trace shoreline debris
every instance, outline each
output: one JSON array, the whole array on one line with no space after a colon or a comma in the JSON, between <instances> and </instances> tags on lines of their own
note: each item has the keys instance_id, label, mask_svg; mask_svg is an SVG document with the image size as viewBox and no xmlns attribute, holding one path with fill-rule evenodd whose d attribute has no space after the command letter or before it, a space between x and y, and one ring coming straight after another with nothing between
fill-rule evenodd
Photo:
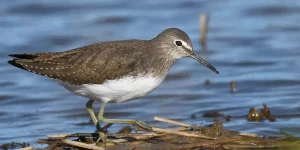
<instances>
[{"instance_id":1,"label":"shoreline debris","mask_svg":"<svg viewBox=\"0 0 300 150\"><path fill-rule=\"evenodd\" d=\"M249 112L247 116L247 120L250 122L258 122L262 121L262 116L260 112L255 108L250 108Z\"/></svg>"},{"instance_id":2,"label":"shoreline debris","mask_svg":"<svg viewBox=\"0 0 300 150\"><path fill-rule=\"evenodd\" d=\"M217 121L209 127L203 127L158 117L155 117L154 120L170 124L180 126L175 128L163 128L153 127L153 131L143 131L140 133L106 133L108 140L105 145L103 142L98 143L94 143L98 136L98 133L86 133L64 134L49 135L47 139L43 139L37 140L39 144L48 144L47 150L66 149L70 150L85 149L111 150L118 149L133 149L137 150L152 149L195 149L204 148L209 150L212 149L244 149L251 148L262 149L266 148L273 149L277 149L283 147L295 147L300 148L300 139L296 138L289 140L282 136L272 136L272 139L263 138L254 133L242 133L234 131L225 130L221 122ZM291 138L290 136L286 138Z\"/></svg>"},{"instance_id":3,"label":"shoreline debris","mask_svg":"<svg viewBox=\"0 0 300 150\"><path fill-rule=\"evenodd\" d=\"M236 85L234 81L230 81L231 94L232 93L236 93L237 90Z\"/></svg>"},{"instance_id":4,"label":"shoreline debris","mask_svg":"<svg viewBox=\"0 0 300 150\"><path fill-rule=\"evenodd\" d=\"M210 15L206 14L202 13L204 14L200 14L200 38L201 36L200 41L201 45L203 50L207 50L207 34L208 30L209 16Z\"/></svg>"},{"instance_id":5,"label":"shoreline debris","mask_svg":"<svg viewBox=\"0 0 300 150\"><path fill-rule=\"evenodd\" d=\"M275 117L271 115L270 110L264 102L263 107L261 110L261 112L269 121L273 122L277 120L276 119Z\"/></svg>"}]
</instances>

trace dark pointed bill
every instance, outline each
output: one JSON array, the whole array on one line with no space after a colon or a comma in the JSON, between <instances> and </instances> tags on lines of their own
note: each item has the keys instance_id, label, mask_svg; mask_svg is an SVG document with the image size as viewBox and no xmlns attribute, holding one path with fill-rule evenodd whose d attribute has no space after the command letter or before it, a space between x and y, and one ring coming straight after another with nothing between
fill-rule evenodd
<instances>
[{"instance_id":1,"label":"dark pointed bill","mask_svg":"<svg viewBox=\"0 0 300 150\"><path fill-rule=\"evenodd\" d=\"M192 52L190 52L190 57L196 60L208 68L213 71L217 74L219 74L219 71L214 67L198 55L196 53Z\"/></svg>"}]
</instances>

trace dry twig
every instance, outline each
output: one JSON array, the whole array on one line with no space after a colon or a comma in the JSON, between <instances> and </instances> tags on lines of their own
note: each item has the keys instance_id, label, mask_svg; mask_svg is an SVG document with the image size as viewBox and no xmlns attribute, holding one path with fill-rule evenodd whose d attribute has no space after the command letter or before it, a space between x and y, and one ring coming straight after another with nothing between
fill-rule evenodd
<instances>
[{"instance_id":1,"label":"dry twig","mask_svg":"<svg viewBox=\"0 0 300 150\"><path fill-rule=\"evenodd\" d=\"M114 142L114 145L105 145L112 149L125 148L130 149L135 148L148 149L164 149L168 148L187 149L192 149L196 148L205 147L214 149L220 147L230 149L255 148L256 149L263 148L286 147L299 147L300 145L299 141L294 141L298 139L293 139L294 142L289 142L281 137L280 139L275 140L271 140L265 139L258 137L258 134L248 133L241 133L234 131L223 130L223 126L218 122L209 127L201 127L172 120L157 117L153 118L158 121L164 122L175 125L179 125L180 128L165 129L153 127L152 133L110 133L106 134L109 139ZM94 140L95 138L99 136L98 133L77 133L73 134L63 134L49 135L47 140L38 140L39 143L45 143L51 146L47 148L56 149L61 147L59 146L69 146L69 148L76 147L87 149L95 149L102 150L105 148L95 146ZM73 141L66 139L72 137L77 137L79 140L84 139L83 141L87 141L87 143L94 143L94 144L88 144L76 141ZM187 128L196 129L191 131L187 130ZM147 147L144 147L146 143Z\"/></svg>"},{"instance_id":2,"label":"dry twig","mask_svg":"<svg viewBox=\"0 0 300 150\"><path fill-rule=\"evenodd\" d=\"M34 147L32 146L28 147L19 149L17 150L34 150Z\"/></svg>"},{"instance_id":3,"label":"dry twig","mask_svg":"<svg viewBox=\"0 0 300 150\"><path fill-rule=\"evenodd\" d=\"M162 118L158 117L154 117L154 121L155 120L171 124L173 124L181 126L188 128L198 129L202 129L201 128L200 126L196 126L180 122L172 120Z\"/></svg>"},{"instance_id":4,"label":"dry twig","mask_svg":"<svg viewBox=\"0 0 300 150\"><path fill-rule=\"evenodd\" d=\"M62 143L74 146L83 148L87 149L98 150L103 150L105 149L94 145L92 145L83 143L69 140L65 139L62 139L61 141Z\"/></svg>"},{"instance_id":5,"label":"dry twig","mask_svg":"<svg viewBox=\"0 0 300 150\"><path fill-rule=\"evenodd\" d=\"M159 132L178 135L189 137L193 137L207 139L219 139L217 138L206 136L205 135L198 133L200 134L193 134L185 132L173 130L164 129L160 128L153 127L152 130L155 132Z\"/></svg>"}]
</instances>

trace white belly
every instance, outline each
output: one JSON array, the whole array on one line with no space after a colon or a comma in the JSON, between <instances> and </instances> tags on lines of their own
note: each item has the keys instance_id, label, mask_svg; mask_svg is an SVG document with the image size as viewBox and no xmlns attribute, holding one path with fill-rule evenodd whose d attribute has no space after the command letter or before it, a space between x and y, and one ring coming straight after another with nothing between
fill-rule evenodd
<instances>
[{"instance_id":1,"label":"white belly","mask_svg":"<svg viewBox=\"0 0 300 150\"><path fill-rule=\"evenodd\" d=\"M141 97L147 94L153 90L160 85L163 80L163 78L157 78L150 76L148 77L126 77L116 80L107 80L102 84L94 84L72 85L65 82L59 81L60 84L70 91L78 95L89 98L89 99L98 100L106 103L121 102L127 101L130 100Z\"/></svg>"}]
</instances>

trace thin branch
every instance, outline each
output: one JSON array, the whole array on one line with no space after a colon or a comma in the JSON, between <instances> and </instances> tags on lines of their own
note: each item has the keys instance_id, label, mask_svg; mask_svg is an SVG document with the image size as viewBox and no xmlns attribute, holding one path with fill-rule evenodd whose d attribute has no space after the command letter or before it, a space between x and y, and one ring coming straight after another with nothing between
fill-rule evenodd
<instances>
[{"instance_id":1,"label":"thin branch","mask_svg":"<svg viewBox=\"0 0 300 150\"><path fill-rule=\"evenodd\" d=\"M70 137L78 137L82 136L87 137L97 137L98 135L98 133L75 133L73 134L58 134L48 135L48 139L52 139L53 140L58 139L62 139Z\"/></svg>"},{"instance_id":2,"label":"thin branch","mask_svg":"<svg viewBox=\"0 0 300 150\"><path fill-rule=\"evenodd\" d=\"M114 138L120 138L118 139L123 138L134 138L138 140L142 140L149 139L153 137L158 137L162 135L160 134L154 133L138 134L128 133L130 134L107 134L107 137Z\"/></svg>"},{"instance_id":3,"label":"thin branch","mask_svg":"<svg viewBox=\"0 0 300 150\"><path fill-rule=\"evenodd\" d=\"M103 150L105 149L97 146L92 145L79 142L69 140L65 139L62 139L61 141L62 143L74 146L83 148L87 149L98 150Z\"/></svg>"},{"instance_id":4,"label":"thin branch","mask_svg":"<svg viewBox=\"0 0 300 150\"><path fill-rule=\"evenodd\" d=\"M188 128L199 129L201 129L201 127L188 124L176 121L163 118L158 117L154 117L154 121L155 120L171 124L173 124L181 126Z\"/></svg>"},{"instance_id":5,"label":"thin branch","mask_svg":"<svg viewBox=\"0 0 300 150\"><path fill-rule=\"evenodd\" d=\"M193 134L185 132L171 130L159 128L154 127L151 129L155 132L160 132L172 134L184 136L191 137L193 137L207 139L219 139L217 138L206 136L205 135L198 133L200 134Z\"/></svg>"},{"instance_id":6,"label":"thin branch","mask_svg":"<svg viewBox=\"0 0 300 150\"><path fill-rule=\"evenodd\" d=\"M124 143L129 141L125 139L115 139L117 140L112 140L113 142L118 143Z\"/></svg>"},{"instance_id":7,"label":"thin branch","mask_svg":"<svg viewBox=\"0 0 300 150\"><path fill-rule=\"evenodd\" d=\"M69 135L71 134L55 134L53 135L48 135L48 139L61 139L65 138Z\"/></svg>"},{"instance_id":8,"label":"thin branch","mask_svg":"<svg viewBox=\"0 0 300 150\"><path fill-rule=\"evenodd\" d=\"M255 133L239 133L239 135L246 136L254 137L258 137L259 135Z\"/></svg>"},{"instance_id":9,"label":"thin branch","mask_svg":"<svg viewBox=\"0 0 300 150\"><path fill-rule=\"evenodd\" d=\"M34 147L32 146L28 147L19 149L17 150L34 150Z\"/></svg>"}]
</instances>

